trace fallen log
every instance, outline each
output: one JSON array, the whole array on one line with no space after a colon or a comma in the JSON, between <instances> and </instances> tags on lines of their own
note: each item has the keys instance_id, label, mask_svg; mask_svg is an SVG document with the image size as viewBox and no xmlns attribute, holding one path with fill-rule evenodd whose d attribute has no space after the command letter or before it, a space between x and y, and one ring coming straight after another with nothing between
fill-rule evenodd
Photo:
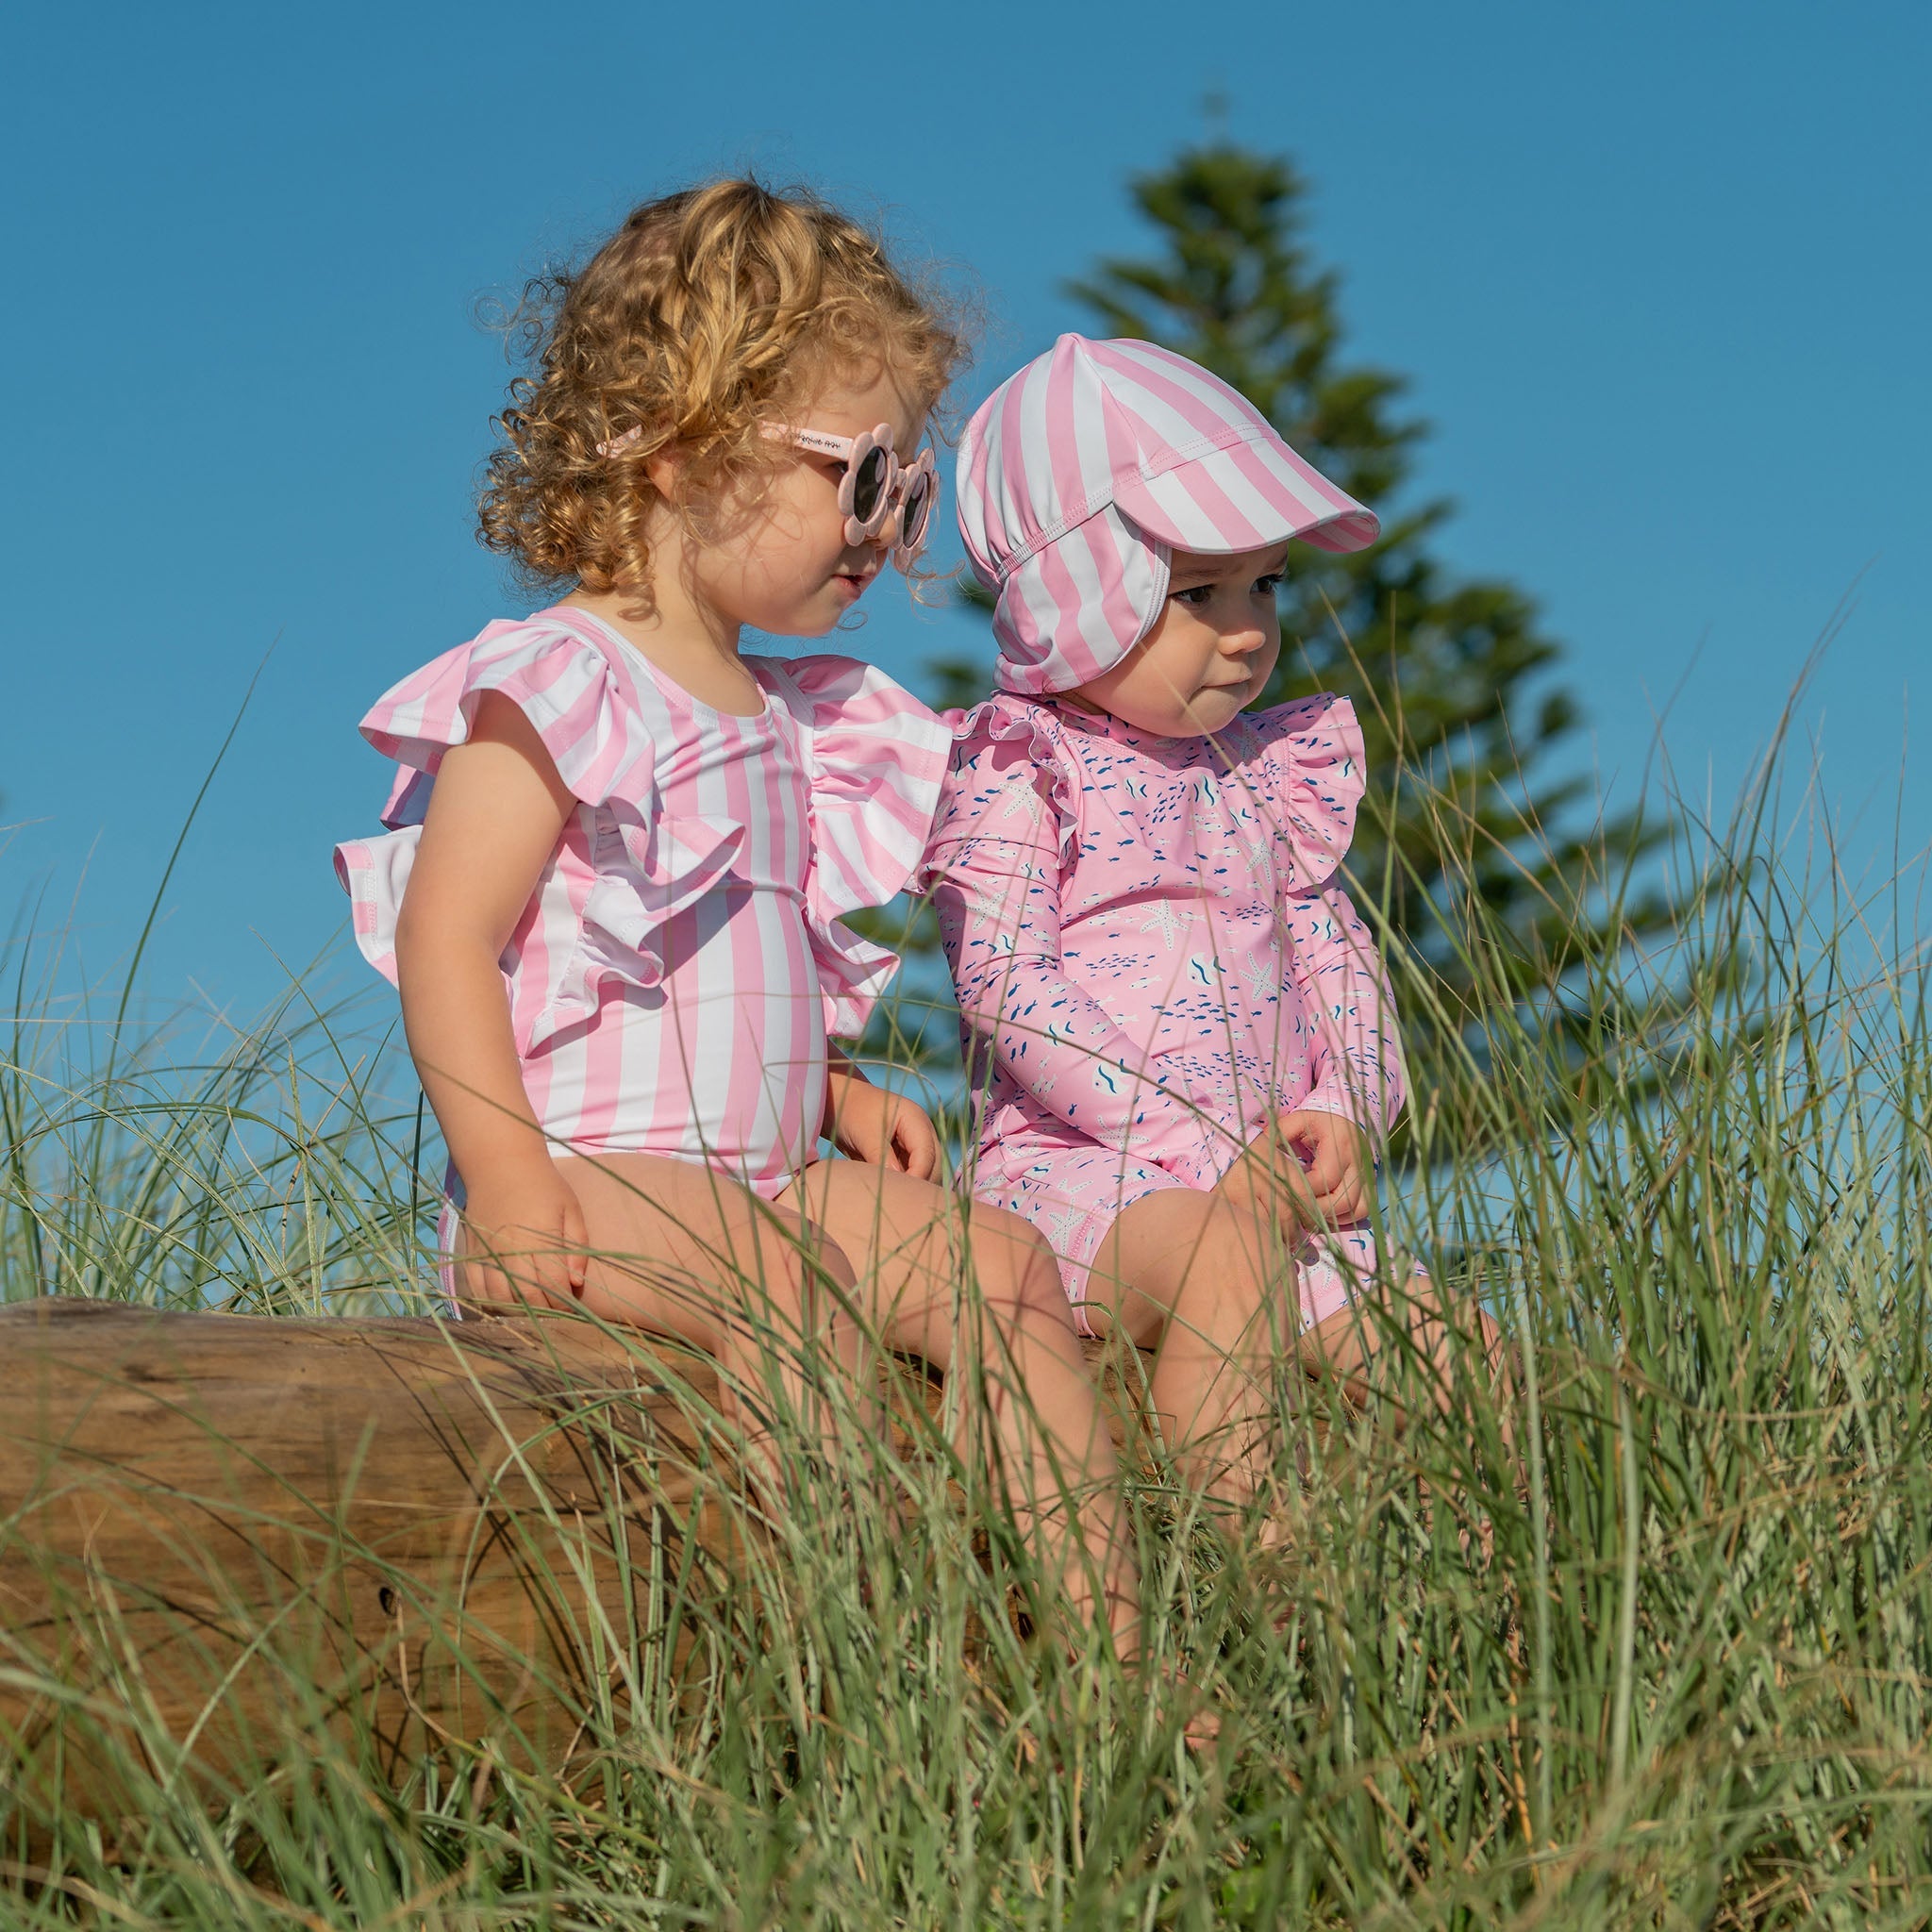
<instances>
[{"instance_id":1,"label":"fallen log","mask_svg":"<svg viewBox=\"0 0 1932 1932\"><path fill-rule=\"evenodd\" d=\"M454 1742L560 1767L608 1683L619 1657L674 1668L688 1634L678 1617L732 1561L727 1473L702 1439L716 1377L700 1359L613 1338L578 1320L298 1320L180 1313L62 1298L0 1309L0 1753L26 1825L60 1807L117 1817L135 1789L175 1774L209 1798L255 1782L318 1735L366 1741L389 1775Z\"/></svg>"},{"instance_id":2,"label":"fallen log","mask_svg":"<svg viewBox=\"0 0 1932 1932\"><path fill-rule=\"evenodd\" d=\"M208 1803L262 1785L325 1737L353 1746L391 1782L450 1752L564 1774L599 1711L623 1701L636 1672L675 1694L695 1633L746 1567L741 1487L717 1432L717 1372L704 1357L570 1316L484 1320L250 1318L60 1298L0 1307L0 1777L16 1802L9 1826L37 1839L57 1809L114 1821L159 1780L180 1780ZM897 1399L935 1411L940 1391L912 1365ZM1120 1442L1129 1409L1109 1372L1109 1421Z\"/></svg>"}]
</instances>

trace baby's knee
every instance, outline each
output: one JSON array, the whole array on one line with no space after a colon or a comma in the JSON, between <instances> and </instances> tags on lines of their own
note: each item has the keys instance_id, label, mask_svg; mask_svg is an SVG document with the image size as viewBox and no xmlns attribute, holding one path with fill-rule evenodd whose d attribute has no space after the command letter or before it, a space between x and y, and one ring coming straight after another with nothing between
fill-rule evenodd
<instances>
[{"instance_id":1,"label":"baby's knee","mask_svg":"<svg viewBox=\"0 0 1932 1932\"><path fill-rule=\"evenodd\" d=\"M1188 1284L1191 1294L1205 1290L1225 1297L1255 1299L1293 1279L1297 1245L1289 1232L1265 1226L1254 1214L1216 1194L1206 1198L1196 1227L1188 1270Z\"/></svg>"},{"instance_id":2,"label":"baby's knee","mask_svg":"<svg viewBox=\"0 0 1932 1932\"><path fill-rule=\"evenodd\" d=\"M1507 1366L1507 1344L1500 1324L1471 1295L1447 1293L1419 1268L1409 1278L1407 1291L1412 1327L1434 1340L1433 1353L1442 1354L1454 1348L1494 1376Z\"/></svg>"},{"instance_id":3,"label":"baby's knee","mask_svg":"<svg viewBox=\"0 0 1932 1932\"><path fill-rule=\"evenodd\" d=\"M1071 1326L1072 1317L1057 1258L1044 1237L1020 1215L1005 1209L975 1207L970 1224L974 1266L983 1298L991 1306L1011 1310L1021 1319L1046 1317Z\"/></svg>"}]
</instances>

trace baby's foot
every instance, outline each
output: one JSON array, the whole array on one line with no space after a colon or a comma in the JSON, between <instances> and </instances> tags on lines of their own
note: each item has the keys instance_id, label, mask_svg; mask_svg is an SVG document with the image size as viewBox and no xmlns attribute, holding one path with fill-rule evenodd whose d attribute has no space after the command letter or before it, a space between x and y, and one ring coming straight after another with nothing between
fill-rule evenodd
<instances>
[{"instance_id":1,"label":"baby's foot","mask_svg":"<svg viewBox=\"0 0 1932 1932\"><path fill-rule=\"evenodd\" d=\"M1075 1601L1071 1591L1032 1631L1031 1641L1054 1647L1072 1668L1082 1692L1097 1707L1107 1692L1108 1673L1105 1655L1093 1646L1093 1623L1106 1607L1112 1661L1127 1683L1143 1689L1147 1695L1179 1707L1184 1740L1197 1754L1211 1748L1220 1734L1222 1718L1179 1665L1171 1657L1150 1664L1143 1643L1143 1624L1140 1594L1109 1584L1097 1596L1085 1592L1086 1602Z\"/></svg>"},{"instance_id":2,"label":"baby's foot","mask_svg":"<svg viewBox=\"0 0 1932 1932\"><path fill-rule=\"evenodd\" d=\"M1222 1716L1206 1693L1201 1692L1179 1665L1169 1660L1153 1672L1154 1683L1171 1691L1183 1715L1182 1737L1189 1749L1199 1756L1210 1752L1220 1739L1223 1723Z\"/></svg>"}]
</instances>

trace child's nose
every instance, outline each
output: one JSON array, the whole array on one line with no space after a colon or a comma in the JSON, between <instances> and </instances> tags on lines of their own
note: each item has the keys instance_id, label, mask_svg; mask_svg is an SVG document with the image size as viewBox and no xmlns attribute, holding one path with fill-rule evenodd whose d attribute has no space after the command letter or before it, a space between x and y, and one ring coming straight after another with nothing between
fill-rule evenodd
<instances>
[{"instance_id":1,"label":"child's nose","mask_svg":"<svg viewBox=\"0 0 1932 1932\"><path fill-rule=\"evenodd\" d=\"M876 531L861 539L858 544L848 546L850 551L872 557L875 562L882 564L899 541L899 513L895 507Z\"/></svg>"}]
</instances>

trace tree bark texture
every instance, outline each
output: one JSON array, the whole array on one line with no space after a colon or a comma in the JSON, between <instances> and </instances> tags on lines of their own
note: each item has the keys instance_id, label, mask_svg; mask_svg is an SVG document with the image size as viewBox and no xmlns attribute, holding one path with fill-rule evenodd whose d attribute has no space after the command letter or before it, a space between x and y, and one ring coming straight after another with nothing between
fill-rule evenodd
<instances>
[{"instance_id":1,"label":"tree bark texture","mask_svg":"<svg viewBox=\"0 0 1932 1932\"><path fill-rule=\"evenodd\" d=\"M471 1321L247 1318L57 1299L0 1308L0 1764L13 1760L25 1819L61 1806L109 1818L124 1809L129 1778L180 1774L208 1797L259 1779L320 1735L370 1743L386 1774L400 1774L441 1746L492 1740L507 1758L564 1766L588 1712L624 1690L625 1658L675 1671L691 1636L681 1615L735 1559L718 1456L701 1438L716 1378L701 1359L612 1339L572 1318Z\"/></svg>"},{"instance_id":2,"label":"tree bark texture","mask_svg":"<svg viewBox=\"0 0 1932 1932\"><path fill-rule=\"evenodd\" d=\"M738 1476L717 1434L717 1371L704 1357L566 1315L491 1320L257 1318L52 1298L0 1307L0 1772L14 1787L14 1827L38 1840L57 1808L114 1822L158 1779L178 1778L208 1802L283 1775L323 1739L363 1751L393 1783L432 1755L495 1756L511 1764L565 1773L598 1709L624 1703L637 1679L671 1696L712 1661L692 1654L724 1591L751 1575ZM1090 1342L1117 1444L1139 1407ZM892 1400L936 1416L940 1391L909 1364Z\"/></svg>"}]
</instances>

